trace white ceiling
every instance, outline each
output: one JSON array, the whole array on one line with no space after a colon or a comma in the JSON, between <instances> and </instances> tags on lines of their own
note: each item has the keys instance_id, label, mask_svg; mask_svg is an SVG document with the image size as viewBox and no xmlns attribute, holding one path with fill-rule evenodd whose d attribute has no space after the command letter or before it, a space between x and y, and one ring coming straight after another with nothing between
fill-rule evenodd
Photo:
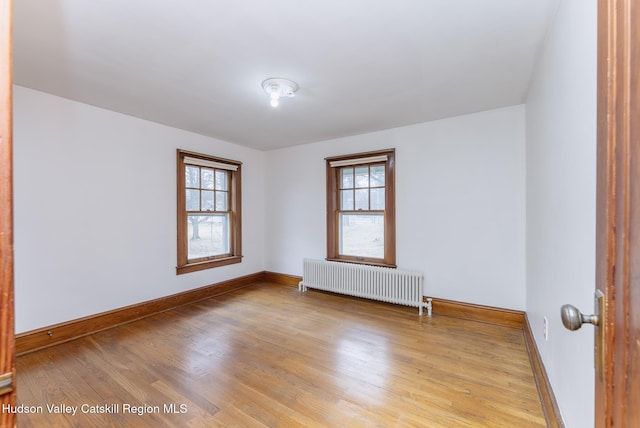
<instances>
[{"instance_id":1,"label":"white ceiling","mask_svg":"<svg viewBox=\"0 0 640 428\"><path fill-rule=\"evenodd\" d=\"M522 103L525 99L538 49L559 0L134 0L18 0L14 2L14 82L19 85L254 148L267 150L400 126ZM301 85L296 97L284 99L277 108L272 108L260 82L269 77L286 77Z\"/></svg>"}]
</instances>

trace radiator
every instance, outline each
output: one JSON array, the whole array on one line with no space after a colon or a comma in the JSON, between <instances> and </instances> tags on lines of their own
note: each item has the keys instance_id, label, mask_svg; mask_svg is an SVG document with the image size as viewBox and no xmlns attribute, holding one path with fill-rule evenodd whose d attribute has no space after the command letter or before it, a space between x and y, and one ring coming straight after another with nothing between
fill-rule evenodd
<instances>
[{"instance_id":1,"label":"radiator","mask_svg":"<svg viewBox=\"0 0 640 428\"><path fill-rule=\"evenodd\" d=\"M303 279L299 284L299 290L303 292L310 288L403 305L418 307L420 317L423 312L423 307L427 308L429 317L431 314L431 299L423 303L423 292L424 276L422 272L372 266L319 260L303 259Z\"/></svg>"}]
</instances>

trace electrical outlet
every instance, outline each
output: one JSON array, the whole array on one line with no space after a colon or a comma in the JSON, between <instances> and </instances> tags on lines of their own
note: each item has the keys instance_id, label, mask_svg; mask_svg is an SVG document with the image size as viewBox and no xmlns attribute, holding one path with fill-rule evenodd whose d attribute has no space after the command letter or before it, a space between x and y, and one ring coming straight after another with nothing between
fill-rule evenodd
<instances>
[{"instance_id":1,"label":"electrical outlet","mask_svg":"<svg viewBox=\"0 0 640 428\"><path fill-rule=\"evenodd\" d=\"M548 341L549 330L548 321L546 317L543 317L543 334L545 341Z\"/></svg>"}]
</instances>

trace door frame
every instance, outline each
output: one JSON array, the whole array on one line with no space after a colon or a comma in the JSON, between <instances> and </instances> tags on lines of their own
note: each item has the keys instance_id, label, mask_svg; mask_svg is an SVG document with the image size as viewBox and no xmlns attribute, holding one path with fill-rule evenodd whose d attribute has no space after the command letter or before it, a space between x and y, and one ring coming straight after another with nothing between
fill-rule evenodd
<instances>
[{"instance_id":1,"label":"door frame","mask_svg":"<svg viewBox=\"0 0 640 428\"><path fill-rule=\"evenodd\" d=\"M11 374L12 382L10 387L11 391L0 396L0 409L4 405L16 406L15 380L15 339L14 316L14 280L13 257L13 199L12 166L12 0L0 0L0 375ZM16 425L16 416L14 412L8 412L0 411L0 426L7 427L12 427Z\"/></svg>"},{"instance_id":2,"label":"door frame","mask_svg":"<svg viewBox=\"0 0 640 428\"><path fill-rule=\"evenodd\" d=\"M640 426L640 351L640 119L640 3L636 0L598 0L598 92L596 252L596 287L606 295L606 314L599 327L605 330L606 343L602 378L595 376L595 427L623 427Z\"/></svg>"}]
</instances>

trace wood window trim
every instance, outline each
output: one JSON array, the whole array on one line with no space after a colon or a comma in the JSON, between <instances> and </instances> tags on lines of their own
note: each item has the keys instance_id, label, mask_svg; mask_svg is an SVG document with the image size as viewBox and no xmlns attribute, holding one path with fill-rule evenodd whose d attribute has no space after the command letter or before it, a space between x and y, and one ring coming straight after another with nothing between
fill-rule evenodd
<instances>
[{"instance_id":1,"label":"wood window trim","mask_svg":"<svg viewBox=\"0 0 640 428\"><path fill-rule=\"evenodd\" d=\"M177 149L177 171L177 259L176 274L183 274L233 264L242 262L241 209L241 175L242 163L238 161ZM186 224L187 218L187 213L185 205L186 196L185 181L185 157L200 159L229 165L238 168L230 173L231 179L229 186L231 196L229 201L232 218L231 224L230 255L218 256L208 260L191 262L188 261L188 236Z\"/></svg>"},{"instance_id":2,"label":"wood window trim","mask_svg":"<svg viewBox=\"0 0 640 428\"><path fill-rule=\"evenodd\" d=\"M327 208L327 256L325 260L397 268L396 262L395 205L395 149L385 149L385 150L366 152L325 158L326 162L326 186ZM385 165L385 194L384 237L385 241L384 252L384 259L377 259L339 255L339 223L338 219L340 203L339 198L338 173L340 168L331 166L331 162L335 162L380 156L385 154L387 158Z\"/></svg>"}]
</instances>

